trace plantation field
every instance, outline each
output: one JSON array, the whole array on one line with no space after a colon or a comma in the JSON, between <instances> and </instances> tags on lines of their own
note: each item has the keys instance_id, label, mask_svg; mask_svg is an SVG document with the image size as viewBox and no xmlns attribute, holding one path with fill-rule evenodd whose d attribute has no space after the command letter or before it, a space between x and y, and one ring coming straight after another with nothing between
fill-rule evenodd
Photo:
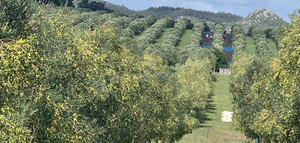
<instances>
[{"instance_id":1,"label":"plantation field","mask_svg":"<svg viewBox=\"0 0 300 143\"><path fill-rule=\"evenodd\" d=\"M221 118L223 110L224 111L232 111L232 97L230 92L229 91L229 76L219 75L217 75L217 81L215 84L214 91L215 89L215 95L213 96L213 100L212 104L213 108L209 114L208 112L208 117L210 120L203 124L204 127L197 129L194 130L192 134L185 135L178 143L242 143L247 141L246 137L242 135L239 131L235 130L232 123L227 123L221 122Z\"/></svg>"},{"instance_id":2,"label":"plantation field","mask_svg":"<svg viewBox=\"0 0 300 143\"><path fill-rule=\"evenodd\" d=\"M76 7L72 4L72 0L24 1L0 0L0 18L0 142L53 142L57 143L74 142L88 142L111 143L127 142L200 143L253 143L256 138L265 143L298 142L299 130L298 108L300 67L298 63L300 53L298 41L300 18L282 31L274 29L265 30L255 26L250 28L247 37L242 25L232 23L230 36L226 31L230 27L218 22L206 21L202 19L176 18L169 17L157 18L152 15L145 17L137 15L123 15L104 6L107 3L83 0ZM221 122L223 111L233 112L233 122ZM230 70L230 75L221 75L215 71L223 72L226 67L225 73ZM276 43L282 43L278 56ZM212 30L213 34L205 33Z\"/></svg>"}]
</instances>

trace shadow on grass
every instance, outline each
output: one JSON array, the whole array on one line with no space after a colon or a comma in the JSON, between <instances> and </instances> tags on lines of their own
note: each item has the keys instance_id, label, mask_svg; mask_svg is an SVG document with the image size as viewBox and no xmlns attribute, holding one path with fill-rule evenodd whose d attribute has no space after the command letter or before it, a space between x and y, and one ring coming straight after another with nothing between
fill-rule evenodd
<instances>
[{"instance_id":1,"label":"shadow on grass","mask_svg":"<svg viewBox=\"0 0 300 143\"><path fill-rule=\"evenodd\" d=\"M214 104L213 103L212 97L211 97L207 100L207 104L205 109L196 110L196 118L199 120L200 124L203 124L207 122L207 121L211 121L212 119L208 117L208 114L214 114L216 109L215 110L216 105ZM205 127L212 127L210 126L202 125L199 126L200 128Z\"/></svg>"}]
</instances>

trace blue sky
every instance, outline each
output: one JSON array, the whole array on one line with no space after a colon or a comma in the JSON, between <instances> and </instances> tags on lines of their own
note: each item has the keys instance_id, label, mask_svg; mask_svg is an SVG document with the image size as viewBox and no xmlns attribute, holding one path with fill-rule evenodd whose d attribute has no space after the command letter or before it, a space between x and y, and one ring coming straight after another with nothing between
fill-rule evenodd
<instances>
[{"instance_id":1,"label":"blue sky","mask_svg":"<svg viewBox=\"0 0 300 143\"><path fill-rule=\"evenodd\" d=\"M295 8L300 8L300 0L105 0L119 5L124 5L131 9L138 10L142 10L151 7L165 6L180 7L189 8L199 10L203 10L215 12L227 12L239 15L245 17L252 12L257 9L262 8L267 8L271 10L288 22L290 21L288 14L292 13Z\"/></svg>"}]
</instances>

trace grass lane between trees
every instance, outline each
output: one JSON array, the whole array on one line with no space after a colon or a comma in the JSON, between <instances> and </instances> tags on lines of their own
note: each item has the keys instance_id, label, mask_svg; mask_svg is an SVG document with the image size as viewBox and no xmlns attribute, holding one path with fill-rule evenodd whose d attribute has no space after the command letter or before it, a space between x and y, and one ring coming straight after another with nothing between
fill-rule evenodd
<instances>
[{"instance_id":1,"label":"grass lane between trees","mask_svg":"<svg viewBox=\"0 0 300 143\"><path fill-rule=\"evenodd\" d=\"M247 141L246 137L242 135L239 131L235 130L232 123L227 123L221 122L221 118L223 110L224 111L232 111L232 102L231 98L232 98L231 94L229 91L229 76L221 75L217 75L217 81L215 84L215 95L213 96L213 100L212 105L213 109L211 111L208 115L208 117L210 120L203 124L203 127L195 130L190 134L184 136L178 143L242 143Z\"/></svg>"}]
</instances>

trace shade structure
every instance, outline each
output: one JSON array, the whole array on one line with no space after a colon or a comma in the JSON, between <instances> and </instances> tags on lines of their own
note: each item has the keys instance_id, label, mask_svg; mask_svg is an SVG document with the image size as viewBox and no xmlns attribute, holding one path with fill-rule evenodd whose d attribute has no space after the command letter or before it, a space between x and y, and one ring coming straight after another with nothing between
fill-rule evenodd
<instances>
[{"instance_id":1,"label":"shade structure","mask_svg":"<svg viewBox=\"0 0 300 143\"><path fill-rule=\"evenodd\" d=\"M206 31L202 32L202 34L214 35L214 33L212 32L211 32Z\"/></svg>"},{"instance_id":2,"label":"shade structure","mask_svg":"<svg viewBox=\"0 0 300 143\"><path fill-rule=\"evenodd\" d=\"M209 49L213 47L211 46L205 45L201 45L202 48Z\"/></svg>"},{"instance_id":3,"label":"shade structure","mask_svg":"<svg viewBox=\"0 0 300 143\"><path fill-rule=\"evenodd\" d=\"M224 47L224 51L229 52L234 52L234 48L233 50L232 47Z\"/></svg>"}]
</instances>

